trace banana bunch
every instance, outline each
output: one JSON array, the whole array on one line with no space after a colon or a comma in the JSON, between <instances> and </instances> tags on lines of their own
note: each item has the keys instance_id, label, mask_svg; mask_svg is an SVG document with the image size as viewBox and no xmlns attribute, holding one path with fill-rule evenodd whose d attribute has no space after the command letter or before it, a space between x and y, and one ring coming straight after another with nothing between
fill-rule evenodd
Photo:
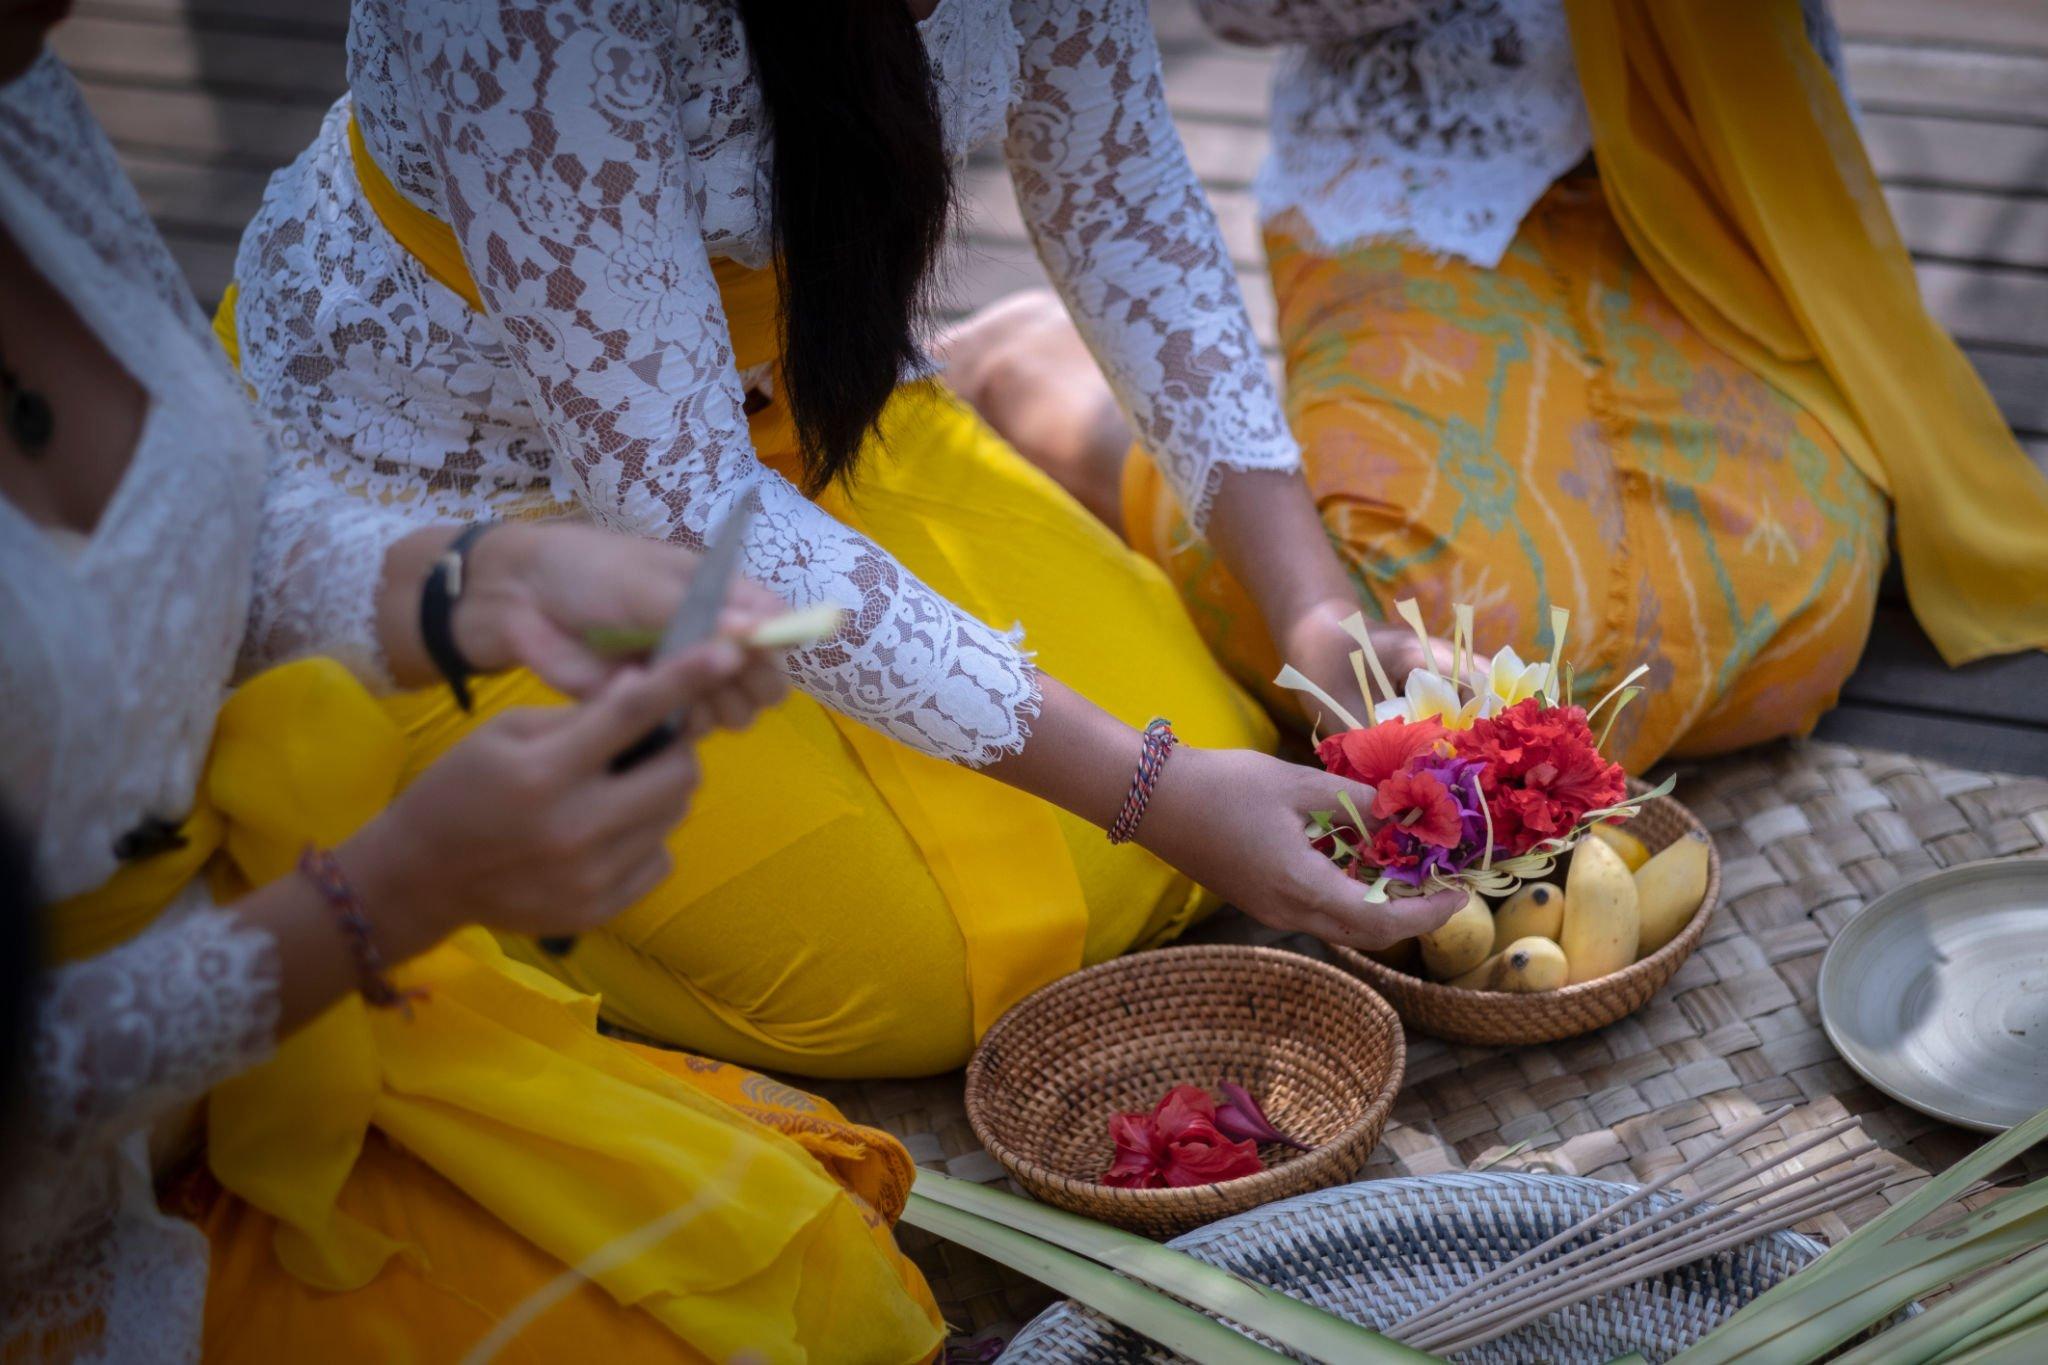
<instances>
[{"instance_id":1,"label":"banana bunch","mask_svg":"<svg viewBox=\"0 0 2048 1365\"><path fill-rule=\"evenodd\" d=\"M1546 882L1528 882L1494 906L1476 892L1437 930L1371 955L1389 967L1465 989L1513 993L1541 992L1590 981L1617 972L1666 946L1692 918L1705 896L1709 867L1706 836L1692 831L1653 855L1640 839L1619 826L1600 825L1572 851L1562 887Z\"/></svg>"}]
</instances>

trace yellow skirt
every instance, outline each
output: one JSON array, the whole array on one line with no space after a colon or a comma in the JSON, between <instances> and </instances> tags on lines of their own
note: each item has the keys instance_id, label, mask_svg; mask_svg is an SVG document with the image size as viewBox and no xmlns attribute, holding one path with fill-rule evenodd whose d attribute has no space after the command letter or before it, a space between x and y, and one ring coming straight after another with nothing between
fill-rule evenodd
<instances>
[{"instance_id":1,"label":"yellow skirt","mask_svg":"<svg viewBox=\"0 0 2048 1365\"><path fill-rule=\"evenodd\" d=\"M1820 421L1692 329L1636 261L1593 178L1558 183L1530 213L1501 264L1493 270L1384 242L1325 254L1275 228L1266 238L1286 368L1289 415L1325 525L1371 607L1387 618L1394 600L1416 597L1429 621L1447 624L1452 603L1472 604L1482 649L1511 645L1526 657L1547 657L1549 608L1567 606L1581 692L1594 696L1641 663L1649 690L1621 716L1615 752L1636 771L1666 754L1704 755L1811 730L1862 653L1886 551L1887 505ZM1242 679L1261 686L1278 667L1250 600L1184 522L1158 471L1140 456L1127 465L1124 504L1130 542L1165 566L1206 638Z\"/></svg>"},{"instance_id":2,"label":"yellow skirt","mask_svg":"<svg viewBox=\"0 0 2048 1365\"><path fill-rule=\"evenodd\" d=\"M765 714L745 733L716 735L703 745L704 784L689 817L669 839L677 870L666 884L558 961L514 940L507 951L601 997L606 1018L638 1034L750 1066L817 1076L913 1076L962 1066L978 1034L1022 995L1075 969L1176 935L1213 905L1208 895L1137 846L1110 847L1100 829L988 778L908 750L800 695ZM851 494L834 489L820 499L829 512L880 543L935 590L995 627L1023 626L1026 646L1047 671L1133 726L1164 714L1193 745L1270 748L1273 726L1216 664L1166 578L1009 447L940 384L908 384L887 406ZM408 740L414 775L485 717L509 707L560 700L526 672L481 680L475 717L464 717L440 687L389 704ZM756 444L777 467L793 467L789 444L771 412L753 422Z\"/></svg>"},{"instance_id":3,"label":"yellow skirt","mask_svg":"<svg viewBox=\"0 0 2048 1365\"><path fill-rule=\"evenodd\" d=\"M372 1129L337 1203L343 1213L410 1247L363 1288L345 1292L317 1290L286 1272L274 1251L278 1221L224 1190L202 1166L164 1188L162 1206L200 1226L211 1245L202 1355L209 1365L340 1364L447 1365L474 1358L511 1365L594 1359L613 1365L710 1362L650 1313L626 1305L518 1235L449 1180ZM859 1359L910 1334L878 1307L884 1301L922 1312L934 1336L942 1330L942 1317L920 1272L896 1247L892 1234L914 1173L904 1149L884 1134L852 1126L828 1103L757 1075L696 1057L621 1043L647 1061L801 1144L846 1192L830 1216L844 1226L818 1239L791 1314L803 1322L861 1323L872 1336L806 1342L819 1362ZM863 1231L879 1254L868 1259L843 1254Z\"/></svg>"}]
</instances>

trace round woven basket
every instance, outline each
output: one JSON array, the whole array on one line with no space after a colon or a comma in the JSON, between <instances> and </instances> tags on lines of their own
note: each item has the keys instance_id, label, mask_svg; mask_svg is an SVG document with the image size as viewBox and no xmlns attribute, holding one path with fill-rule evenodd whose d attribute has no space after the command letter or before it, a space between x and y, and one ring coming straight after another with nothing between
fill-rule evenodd
<instances>
[{"instance_id":1,"label":"round woven basket","mask_svg":"<svg viewBox=\"0 0 2048 1365\"><path fill-rule=\"evenodd\" d=\"M1376 1145L1402 1078L1405 1054L1401 1026L1393 1010L1363 983L1324 963L1273 948L1198 945L1140 953L1075 973L1032 994L1001 1017L983 1038L968 1067L964 1101L976 1136L1020 1184L1044 1201L1150 1236L1166 1237L1257 1205L1350 1180ZM1224 1080L1244 1086L1258 1098L1276 1127L1312 1146L1309 1152L1263 1147L1264 1172L1216 1184L1178 1189L1129 1190L1099 1183L1114 1156L1107 1123L1117 1112L1148 1111L1177 1083L1213 1089Z\"/></svg>"},{"instance_id":2,"label":"round woven basket","mask_svg":"<svg viewBox=\"0 0 2048 1365\"><path fill-rule=\"evenodd\" d=\"M1547 992L1520 994L1460 989L1396 970L1356 950L1330 944L1334 957L1384 995L1407 1023L1417 1031L1455 1042L1486 1045L1528 1045L1568 1038L1606 1026L1642 1007L1665 985L1697 947L1718 901L1720 874L1719 853L1708 838L1709 866L1706 890L1699 909L1675 938L1650 956L1608 976ZM1691 830L1706 832L1689 810L1668 796L1649 801L1627 825L1654 854Z\"/></svg>"},{"instance_id":3,"label":"round woven basket","mask_svg":"<svg viewBox=\"0 0 2048 1365\"><path fill-rule=\"evenodd\" d=\"M1171 1243L1190 1254L1369 1326L1382 1327L1401 1321L1610 1203L1631 1188L1572 1176L1485 1172L1379 1180L1311 1193L1203 1228ZM1800 1234L1779 1232L1582 1302L1455 1357L1463 1365L1597 1365L1636 1349L1653 1363L1667 1360L1818 1255L1822 1245ZM1168 1365L1183 1359L1071 1301L1050 1308L1024 1328L1001 1358L1002 1365L1086 1362L1090 1365ZM1645 1200L1646 1211L1666 1206L1679 1197L1668 1191Z\"/></svg>"}]
</instances>

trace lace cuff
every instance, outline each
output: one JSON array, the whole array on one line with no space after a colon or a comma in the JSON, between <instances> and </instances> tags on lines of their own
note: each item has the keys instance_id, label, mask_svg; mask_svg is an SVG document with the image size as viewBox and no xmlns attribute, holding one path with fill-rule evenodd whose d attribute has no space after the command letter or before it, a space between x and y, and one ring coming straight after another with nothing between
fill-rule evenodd
<instances>
[{"instance_id":1,"label":"lace cuff","mask_svg":"<svg viewBox=\"0 0 2048 1365\"><path fill-rule=\"evenodd\" d=\"M110 1143L265 1058L275 1045L280 967L275 939L230 912L207 905L181 913L176 907L153 928L117 948L49 972L39 1004L34 1042L33 1081L43 1139L56 1151L79 1151Z\"/></svg>"},{"instance_id":2,"label":"lace cuff","mask_svg":"<svg viewBox=\"0 0 2048 1365\"><path fill-rule=\"evenodd\" d=\"M333 484L323 469L289 467L282 451L268 472L262 524L255 549L249 627L244 639L239 671L242 675L313 653L331 656L374 689L389 690L393 685L377 632L376 609L388 549L407 534L448 520L424 509L415 514L383 504L370 495L353 495Z\"/></svg>"}]
</instances>

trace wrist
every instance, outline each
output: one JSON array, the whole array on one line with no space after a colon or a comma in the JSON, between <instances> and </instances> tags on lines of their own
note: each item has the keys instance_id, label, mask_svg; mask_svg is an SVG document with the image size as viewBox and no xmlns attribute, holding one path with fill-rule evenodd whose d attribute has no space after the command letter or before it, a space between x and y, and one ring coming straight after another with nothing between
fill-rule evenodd
<instances>
[{"instance_id":1,"label":"wrist","mask_svg":"<svg viewBox=\"0 0 2048 1365\"><path fill-rule=\"evenodd\" d=\"M434 946L460 925L460 916L454 912L455 899L434 885L430 853L392 812L385 812L334 851L334 856L358 894L375 943L388 962L396 965Z\"/></svg>"},{"instance_id":2,"label":"wrist","mask_svg":"<svg viewBox=\"0 0 2048 1365\"><path fill-rule=\"evenodd\" d=\"M518 606L530 599L529 581L536 548L532 525L498 523L474 541L466 557L464 590L451 611L450 630L458 649L474 670L480 673L495 672L519 662L508 627Z\"/></svg>"},{"instance_id":3,"label":"wrist","mask_svg":"<svg viewBox=\"0 0 2048 1365\"><path fill-rule=\"evenodd\" d=\"M1180 744L1160 774L1144 819L1138 827L1133 842L1170 864L1179 865L1179 853L1186 848L1196 809L1196 796L1204 787L1203 772L1213 763L1215 752Z\"/></svg>"}]
</instances>

